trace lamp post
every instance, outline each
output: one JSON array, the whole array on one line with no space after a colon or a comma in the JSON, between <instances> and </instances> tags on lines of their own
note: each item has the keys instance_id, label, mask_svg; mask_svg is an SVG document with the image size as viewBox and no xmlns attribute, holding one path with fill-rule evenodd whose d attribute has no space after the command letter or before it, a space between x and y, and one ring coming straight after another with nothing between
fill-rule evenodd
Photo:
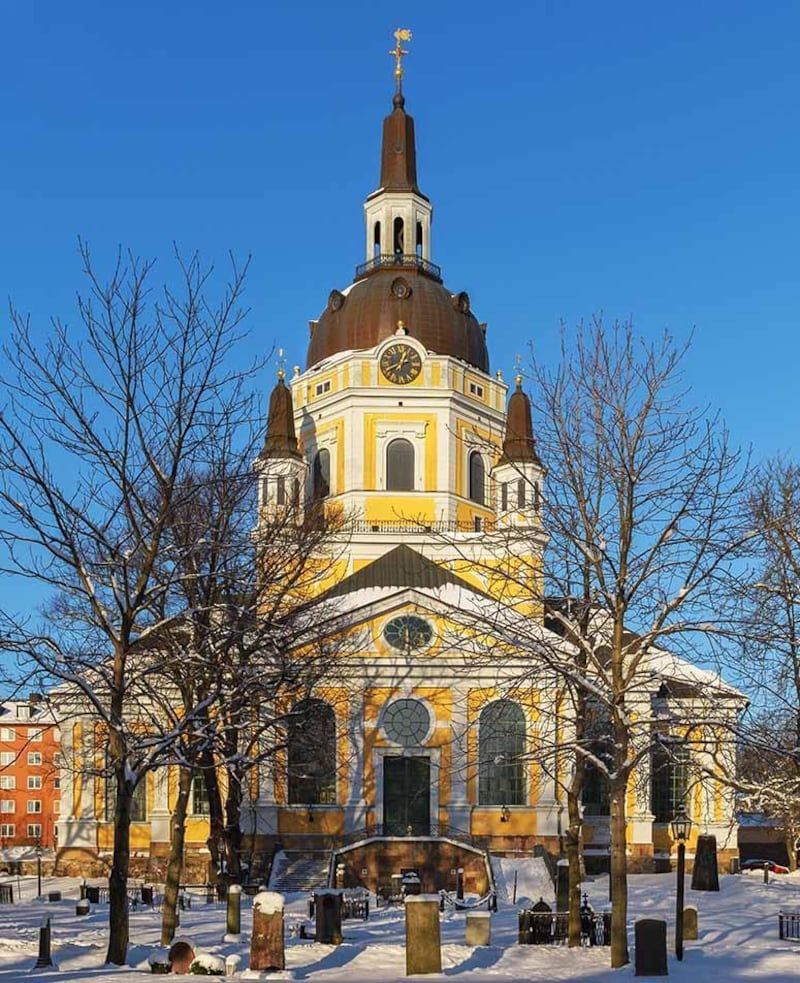
<instances>
[{"instance_id":1,"label":"lamp post","mask_svg":"<svg viewBox=\"0 0 800 983\"><path fill-rule=\"evenodd\" d=\"M41 840L39 839L35 848L35 852L37 863L37 897L41 898L42 894L42 851Z\"/></svg>"},{"instance_id":2,"label":"lamp post","mask_svg":"<svg viewBox=\"0 0 800 983\"><path fill-rule=\"evenodd\" d=\"M684 898L685 846L691 827L691 820L687 814L685 806L681 805L671 823L671 827L673 838L678 844L676 903L675 953L678 960L683 960L683 920Z\"/></svg>"}]
</instances>

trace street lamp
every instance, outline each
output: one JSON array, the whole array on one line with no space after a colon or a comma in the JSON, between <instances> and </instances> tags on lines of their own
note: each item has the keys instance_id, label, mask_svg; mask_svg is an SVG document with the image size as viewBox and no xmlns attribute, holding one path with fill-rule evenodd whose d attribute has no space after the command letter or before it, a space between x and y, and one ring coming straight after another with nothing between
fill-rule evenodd
<instances>
[{"instance_id":1,"label":"street lamp","mask_svg":"<svg viewBox=\"0 0 800 983\"><path fill-rule=\"evenodd\" d=\"M671 824L673 838L678 844L676 906L675 947L676 958L683 961L683 920L684 898L685 846L691 827L691 820L686 811L685 805L680 805Z\"/></svg>"},{"instance_id":2,"label":"street lamp","mask_svg":"<svg viewBox=\"0 0 800 983\"><path fill-rule=\"evenodd\" d=\"M37 880L38 884L37 889L37 895L40 899L42 895L42 850L41 841L40 838L37 842L35 849L35 853L37 862Z\"/></svg>"}]
</instances>

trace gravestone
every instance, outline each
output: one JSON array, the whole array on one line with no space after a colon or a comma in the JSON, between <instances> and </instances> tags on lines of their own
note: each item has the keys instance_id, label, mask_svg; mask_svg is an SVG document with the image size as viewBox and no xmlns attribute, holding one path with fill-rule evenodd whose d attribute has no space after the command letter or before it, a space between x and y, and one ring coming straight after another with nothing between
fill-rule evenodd
<instances>
[{"instance_id":1,"label":"gravestone","mask_svg":"<svg viewBox=\"0 0 800 983\"><path fill-rule=\"evenodd\" d=\"M439 899L437 895L418 894L405 899L406 959L406 975L440 973L442 968L441 953Z\"/></svg>"},{"instance_id":2,"label":"gravestone","mask_svg":"<svg viewBox=\"0 0 800 983\"><path fill-rule=\"evenodd\" d=\"M90 912L90 905L89 901L85 899L80 899L76 904L76 916L88 916Z\"/></svg>"},{"instance_id":3,"label":"gravestone","mask_svg":"<svg viewBox=\"0 0 800 983\"><path fill-rule=\"evenodd\" d=\"M314 891L315 929L315 941L320 943L338 945L342 943L342 891L334 889Z\"/></svg>"},{"instance_id":4,"label":"gravestone","mask_svg":"<svg viewBox=\"0 0 800 983\"><path fill-rule=\"evenodd\" d=\"M549 944L552 940L552 908L540 897L539 901L532 906L533 919L531 925L531 931L530 942L533 944Z\"/></svg>"},{"instance_id":5,"label":"gravestone","mask_svg":"<svg viewBox=\"0 0 800 983\"><path fill-rule=\"evenodd\" d=\"M253 922L251 942L250 969L260 971L285 969L284 934L284 899L282 895L273 892L263 891L255 896L253 903Z\"/></svg>"},{"instance_id":6,"label":"gravestone","mask_svg":"<svg viewBox=\"0 0 800 983\"><path fill-rule=\"evenodd\" d=\"M240 885L236 884L231 884L228 889L227 900L227 910L226 933L229 935L239 935L241 932L241 896L242 890Z\"/></svg>"},{"instance_id":7,"label":"gravestone","mask_svg":"<svg viewBox=\"0 0 800 983\"><path fill-rule=\"evenodd\" d=\"M466 916L465 941L468 946L487 946L491 945L491 916L489 912L468 912Z\"/></svg>"},{"instance_id":8,"label":"gravestone","mask_svg":"<svg viewBox=\"0 0 800 983\"><path fill-rule=\"evenodd\" d=\"M48 916L43 922L39 931L39 948L38 957L36 962L34 968L44 968L54 966L51 954L51 934L50 919Z\"/></svg>"},{"instance_id":9,"label":"gravestone","mask_svg":"<svg viewBox=\"0 0 800 983\"><path fill-rule=\"evenodd\" d=\"M154 890L153 886L147 886L143 885L141 888L141 900L144 905L153 906Z\"/></svg>"},{"instance_id":10,"label":"gravestone","mask_svg":"<svg viewBox=\"0 0 800 983\"><path fill-rule=\"evenodd\" d=\"M716 838L712 835L700 835L697 840L697 844L691 884L691 889L698 891L719 891L719 884L716 845Z\"/></svg>"},{"instance_id":11,"label":"gravestone","mask_svg":"<svg viewBox=\"0 0 800 983\"><path fill-rule=\"evenodd\" d=\"M195 957L195 952L193 947L187 940L179 939L173 942L169 950L168 960L173 974L187 974L192 963Z\"/></svg>"},{"instance_id":12,"label":"gravestone","mask_svg":"<svg viewBox=\"0 0 800 983\"><path fill-rule=\"evenodd\" d=\"M683 939L686 941L698 940L698 914L696 906L686 906L683 912Z\"/></svg>"},{"instance_id":13,"label":"gravestone","mask_svg":"<svg viewBox=\"0 0 800 983\"><path fill-rule=\"evenodd\" d=\"M86 885L86 898L93 904L98 904L100 901L100 887L96 886Z\"/></svg>"},{"instance_id":14,"label":"gravestone","mask_svg":"<svg viewBox=\"0 0 800 983\"><path fill-rule=\"evenodd\" d=\"M664 919L640 919L635 922L635 976L668 976L667 963L667 925Z\"/></svg>"},{"instance_id":15,"label":"gravestone","mask_svg":"<svg viewBox=\"0 0 800 983\"><path fill-rule=\"evenodd\" d=\"M556 868L557 874L556 897L556 911L561 912L567 912L569 909L569 864L567 860L559 860Z\"/></svg>"}]
</instances>

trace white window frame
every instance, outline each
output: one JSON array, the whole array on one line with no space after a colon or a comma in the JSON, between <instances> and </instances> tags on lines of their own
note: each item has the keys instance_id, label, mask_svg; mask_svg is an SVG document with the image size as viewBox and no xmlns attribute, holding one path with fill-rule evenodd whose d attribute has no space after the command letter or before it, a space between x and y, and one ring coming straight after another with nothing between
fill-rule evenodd
<instances>
[{"instance_id":1,"label":"white window frame","mask_svg":"<svg viewBox=\"0 0 800 983\"><path fill-rule=\"evenodd\" d=\"M16 740L16 732L14 728L6 727L2 727L0 730L0 740L7 742L12 742Z\"/></svg>"},{"instance_id":2,"label":"white window frame","mask_svg":"<svg viewBox=\"0 0 800 983\"><path fill-rule=\"evenodd\" d=\"M17 758L16 752L10 751L0 752L0 766L6 767L14 764Z\"/></svg>"},{"instance_id":3,"label":"white window frame","mask_svg":"<svg viewBox=\"0 0 800 983\"><path fill-rule=\"evenodd\" d=\"M41 790L43 786L42 775L27 775L27 790Z\"/></svg>"},{"instance_id":4,"label":"white window frame","mask_svg":"<svg viewBox=\"0 0 800 983\"><path fill-rule=\"evenodd\" d=\"M15 801L10 799L5 799L0 801L0 814L4 814L6 815L15 813Z\"/></svg>"},{"instance_id":5,"label":"white window frame","mask_svg":"<svg viewBox=\"0 0 800 983\"><path fill-rule=\"evenodd\" d=\"M27 754L27 761L28 765L33 767L37 766L41 766L43 762L42 752L38 751L29 751Z\"/></svg>"},{"instance_id":6,"label":"white window frame","mask_svg":"<svg viewBox=\"0 0 800 983\"><path fill-rule=\"evenodd\" d=\"M27 812L29 815L40 814L42 813L42 799L29 799L27 802Z\"/></svg>"},{"instance_id":7,"label":"white window frame","mask_svg":"<svg viewBox=\"0 0 800 983\"><path fill-rule=\"evenodd\" d=\"M0 836L7 838L11 838L15 836L15 824L2 823L0 826Z\"/></svg>"},{"instance_id":8,"label":"white window frame","mask_svg":"<svg viewBox=\"0 0 800 983\"><path fill-rule=\"evenodd\" d=\"M42 823L27 823L27 837L40 839L42 835Z\"/></svg>"},{"instance_id":9,"label":"white window frame","mask_svg":"<svg viewBox=\"0 0 800 983\"><path fill-rule=\"evenodd\" d=\"M28 728L28 740L31 742L41 742L43 739L43 728Z\"/></svg>"},{"instance_id":10,"label":"white window frame","mask_svg":"<svg viewBox=\"0 0 800 983\"><path fill-rule=\"evenodd\" d=\"M5 790L16 790L16 778L12 775L0 775L0 789Z\"/></svg>"},{"instance_id":11,"label":"white window frame","mask_svg":"<svg viewBox=\"0 0 800 983\"><path fill-rule=\"evenodd\" d=\"M414 450L414 471L413 492L426 491L425 482L425 474L426 436L428 425L426 421L393 421L379 424L376 430L376 484L379 491L387 491L387 449L390 442L396 439L404 439L410 442ZM392 492L397 495L410 494L410 492Z\"/></svg>"}]
</instances>

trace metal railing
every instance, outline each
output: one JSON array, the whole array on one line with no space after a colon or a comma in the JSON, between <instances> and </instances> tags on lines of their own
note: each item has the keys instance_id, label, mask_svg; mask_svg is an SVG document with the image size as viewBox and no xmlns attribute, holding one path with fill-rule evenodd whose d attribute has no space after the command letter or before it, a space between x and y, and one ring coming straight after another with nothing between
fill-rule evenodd
<instances>
[{"instance_id":1,"label":"metal railing","mask_svg":"<svg viewBox=\"0 0 800 983\"><path fill-rule=\"evenodd\" d=\"M421 534L440 533L461 533L490 532L495 531L496 527L494 520L479 518L480 524L476 526L476 522L442 521L429 522L414 520L387 520L373 521L357 520L350 524L349 528L355 533L417 533Z\"/></svg>"},{"instance_id":2,"label":"metal railing","mask_svg":"<svg viewBox=\"0 0 800 983\"><path fill-rule=\"evenodd\" d=\"M381 254L356 267L356 279L361 278L376 269L385 268L415 269L441 281L441 268L427 260L415 254L401 254Z\"/></svg>"}]
</instances>

